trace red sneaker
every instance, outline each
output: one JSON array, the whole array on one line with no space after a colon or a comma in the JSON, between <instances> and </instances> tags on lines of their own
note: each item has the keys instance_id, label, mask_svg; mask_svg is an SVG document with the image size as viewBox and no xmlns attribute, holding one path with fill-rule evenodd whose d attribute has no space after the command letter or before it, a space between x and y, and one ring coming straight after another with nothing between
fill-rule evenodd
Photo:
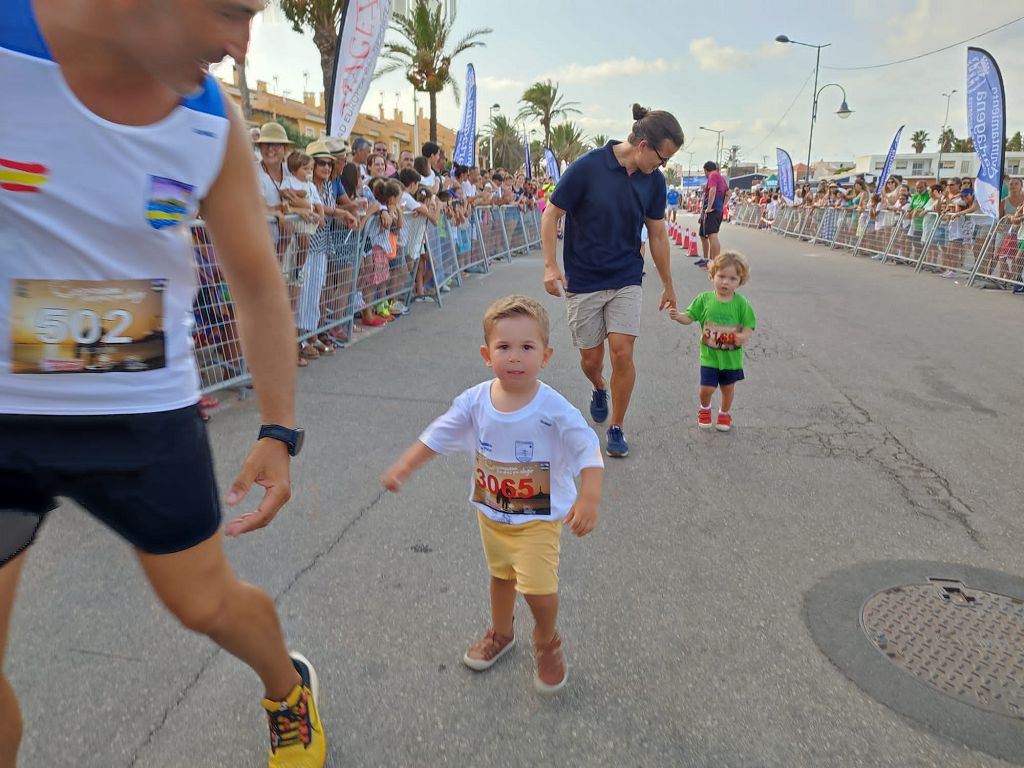
<instances>
[{"instance_id":1,"label":"red sneaker","mask_svg":"<svg viewBox=\"0 0 1024 768\"><path fill-rule=\"evenodd\" d=\"M730 430L732 425L732 419L730 414L719 412L715 426L718 431L726 432ZM709 413L709 421L710 419L710 411Z\"/></svg>"},{"instance_id":2,"label":"red sneaker","mask_svg":"<svg viewBox=\"0 0 1024 768\"><path fill-rule=\"evenodd\" d=\"M374 315L368 320L362 320L362 325L372 327L378 327L386 324L386 320L380 316Z\"/></svg>"},{"instance_id":3,"label":"red sneaker","mask_svg":"<svg viewBox=\"0 0 1024 768\"><path fill-rule=\"evenodd\" d=\"M710 407L706 409L704 408L698 408L697 422L699 427L707 429L711 428L712 424L712 412Z\"/></svg>"}]
</instances>

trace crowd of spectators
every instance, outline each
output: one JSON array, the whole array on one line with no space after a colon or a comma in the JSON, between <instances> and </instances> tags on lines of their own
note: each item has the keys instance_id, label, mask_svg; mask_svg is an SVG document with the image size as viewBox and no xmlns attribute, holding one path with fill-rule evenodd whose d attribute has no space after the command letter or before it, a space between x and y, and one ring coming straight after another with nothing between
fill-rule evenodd
<instances>
[{"instance_id":1,"label":"crowd of spectators","mask_svg":"<svg viewBox=\"0 0 1024 768\"><path fill-rule=\"evenodd\" d=\"M471 220L477 207L516 206L523 211L542 208L554 181L527 179L526 168L463 166L450 163L442 146L430 141L423 144L419 156L404 148L396 158L384 142L324 137L299 150L279 123L269 122L251 132L257 175L279 261L291 278L287 281L295 314L297 366L304 367L349 341L341 327L320 334L331 308L346 303L338 294L353 283L344 279L337 244L346 242L345 235L361 231L363 248L354 295L355 333L382 326L410 311L395 295L397 284L412 280L414 300L424 300L432 290L447 291L447 285L434 286L430 260L423 258L422 238L409 242L409 232L420 218L436 226L442 218L456 230ZM200 264L201 289L196 307L197 345L217 346L221 363L231 372L242 354L234 335L232 309L202 226L192 231Z\"/></svg>"},{"instance_id":2,"label":"crowd of spectators","mask_svg":"<svg viewBox=\"0 0 1024 768\"><path fill-rule=\"evenodd\" d=\"M794 207L803 211L805 216L815 209L827 209L821 220L822 237L827 240L834 238L840 222L839 213L846 212L848 222L856 221L855 236L875 237L886 243L897 226L891 249L897 260L916 261L926 243L930 242L943 277L956 278L973 265L992 221L981 217L981 209L974 190L974 179L969 177L944 179L930 184L920 179L911 186L900 175L891 175L880 189L860 175L846 188L835 181L823 181L813 188L808 182L798 186L795 193ZM749 191L732 190L729 207L747 204L760 206L760 226L770 227L782 204L779 192L754 188ZM1010 216L1010 236L1020 233L1024 210L1024 193L1020 178L1005 178L1000 201L1000 216ZM1000 277L1021 280L1019 249L1001 243L999 261ZM871 258L882 259L881 253Z\"/></svg>"}]
</instances>

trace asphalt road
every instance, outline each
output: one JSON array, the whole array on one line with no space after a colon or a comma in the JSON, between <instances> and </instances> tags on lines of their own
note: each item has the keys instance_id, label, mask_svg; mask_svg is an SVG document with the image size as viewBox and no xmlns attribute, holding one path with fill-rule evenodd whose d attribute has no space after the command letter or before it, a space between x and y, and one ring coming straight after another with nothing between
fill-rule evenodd
<instances>
[{"instance_id":1,"label":"asphalt road","mask_svg":"<svg viewBox=\"0 0 1024 768\"><path fill-rule=\"evenodd\" d=\"M721 239L749 256L753 280L743 289L758 314L758 329L747 351L747 380L738 385L732 434L696 429L697 332L657 314L658 281L649 266L642 333L637 348L638 381L626 426L631 455L608 463L601 523L590 537L563 539L561 624L570 670L569 688L551 701L532 692L533 656L527 641L491 671L476 675L460 665L461 654L487 625L486 570L467 496L469 459L434 461L397 496L381 493L378 475L456 395L488 375L478 353L481 312L498 296L519 291L543 298L552 314L555 355L543 378L586 412L589 391L570 343L561 300L543 295L541 258L536 251L452 291L443 309L424 304L385 330L300 372L299 417L310 430L303 455L295 463L296 496L270 529L226 543L235 568L275 597L291 644L315 661L323 688L321 708L335 766L1007 766L935 734L869 697L830 663L814 643L801 615L803 596L815 583L841 567L878 560L914 559L961 563L1024 575L1020 436L1024 430L1021 299L729 225ZM127 547L68 503L47 524L22 580L7 668L22 698L28 728L20 765L166 768L265 765L266 736L258 680L237 661L183 630L157 605ZM251 400L218 414L209 426L220 478L226 488L254 436L259 418ZM708 286L706 276L673 247L673 270L681 304ZM527 640L530 616L520 601L517 624Z\"/></svg>"}]
</instances>

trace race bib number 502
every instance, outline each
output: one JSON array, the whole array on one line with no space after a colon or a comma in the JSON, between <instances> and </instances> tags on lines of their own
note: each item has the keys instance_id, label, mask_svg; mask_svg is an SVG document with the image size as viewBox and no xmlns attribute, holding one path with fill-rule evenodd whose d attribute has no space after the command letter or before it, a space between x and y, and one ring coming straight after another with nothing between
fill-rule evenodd
<instances>
[{"instance_id":1,"label":"race bib number 502","mask_svg":"<svg viewBox=\"0 0 1024 768\"><path fill-rule=\"evenodd\" d=\"M12 281L10 326L12 337L11 372L21 374L134 372L163 368L165 364L164 323L164 294L167 280L73 281L16 279Z\"/></svg>"}]
</instances>

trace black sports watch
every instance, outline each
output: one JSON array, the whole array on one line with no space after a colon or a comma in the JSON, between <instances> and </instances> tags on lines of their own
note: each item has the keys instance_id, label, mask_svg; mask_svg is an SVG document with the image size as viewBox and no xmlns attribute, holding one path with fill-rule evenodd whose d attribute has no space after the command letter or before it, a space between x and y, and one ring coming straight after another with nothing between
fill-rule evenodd
<instances>
[{"instance_id":1,"label":"black sports watch","mask_svg":"<svg viewBox=\"0 0 1024 768\"><path fill-rule=\"evenodd\" d=\"M300 453L304 441L305 433L302 428L290 429L286 427L274 424L265 424L260 427L258 439L271 438L285 443L288 447L288 452L290 456L295 457Z\"/></svg>"}]
</instances>

